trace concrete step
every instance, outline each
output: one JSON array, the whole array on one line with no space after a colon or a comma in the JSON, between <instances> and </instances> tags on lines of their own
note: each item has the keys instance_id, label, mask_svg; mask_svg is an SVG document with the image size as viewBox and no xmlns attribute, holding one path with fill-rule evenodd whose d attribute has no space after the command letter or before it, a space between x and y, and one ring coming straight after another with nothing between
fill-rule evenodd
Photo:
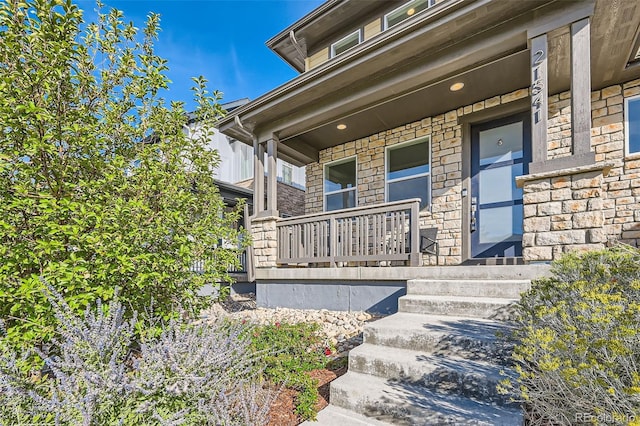
<instances>
[{"instance_id":1,"label":"concrete step","mask_svg":"<svg viewBox=\"0 0 640 426\"><path fill-rule=\"evenodd\" d=\"M454 280L530 280L550 275L550 264L532 264L530 265L466 265L444 266L434 266L418 269L418 273L413 276L414 279L431 279Z\"/></svg>"},{"instance_id":2,"label":"concrete step","mask_svg":"<svg viewBox=\"0 0 640 426\"><path fill-rule=\"evenodd\" d=\"M409 294L398 298L398 311L402 312L432 315L443 315L460 316L501 320L508 319L513 316L510 307L517 299L499 298L475 297L451 296L421 295Z\"/></svg>"},{"instance_id":3,"label":"concrete step","mask_svg":"<svg viewBox=\"0 0 640 426\"><path fill-rule=\"evenodd\" d=\"M428 279L426 280L409 280L407 283L407 294L424 295L460 296L471 297L488 297L518 299L522 293L530 289L531 280L462 280Z\"/></svg>"},{"instance_id":4,"label":"concrete step","mask_svg":"<svg viewBox=\"0 0 640 426\"><path fill-rule=\"evenodd\" d=\"M382 378L398 380L439 392L477 398L487 401L505 404L509 402L509 397L497 393L497 384L506 377L500 374L504 368L484 361L464 359L451 356L446 357L438 356L425 352L374 345L366 343L350 351L349 358L349 371L377 376Z\"/></svg>"},{"instance_id":5,"label":"concrete step","mask_svg":"<svg viewBox=\"0 0 640 426\"><path fill-rule=\"evenodd\" d=\"M404 382L399 382L351 371L331 383L331 404L356 412L378 421L387 422L396 425L463 425L486 426L515 426L522 425L523 420L520 408L516 406L501 406L466 397L436 392Z\"/></svg>"},{"instance_id":6,"label":"concrete step","mask_svg":"<svg viewBox=\"0 0 640 426\"><path fill-rule=\"evenodd\" d=\"M392 424L374 419L344 408L333 405L329 405L319 412L315 421L306 421L301 424L303 426L375 426L389 426Z\"/></svg>"},{"instance_id":7,"label":"concrete step","mask_svg":"<svg viewBox=\"0 0 640 426\"><path fill-rule=\"evenodd\" d=\"M513 327L508 323L478 318L459 317L439 315L426 315L401 312L368 324L364 328L364 342L369 344L427 352L440 356L448 356L452 355L473 360L485 360L497 363L506 363L512 351L513 346L504 339L497 339L495 335L509 336Z\"/></svg>"}]
</instances>

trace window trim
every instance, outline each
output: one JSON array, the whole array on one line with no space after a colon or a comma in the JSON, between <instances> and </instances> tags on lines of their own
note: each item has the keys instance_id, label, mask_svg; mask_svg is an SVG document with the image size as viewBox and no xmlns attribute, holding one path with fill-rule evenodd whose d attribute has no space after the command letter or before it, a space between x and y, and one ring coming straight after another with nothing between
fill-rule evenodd
<instances>
[{"instance_id":1,"label":"window trim","mask_svg":"<svg viewBox=\"0 0 640 426\"><path fill-rule=\"evenodd\" d=\"M398 7L385 14L382 19L383 31L385 31L405 21L412 17L410 16L397 23L390 26L388 24L388 16L400 10L405 8L418 0L410 0L404 3ZM425 0L428 4L425 10L426 10L436 5L435 0ZM421 10L418 14L422 12Z\"/></svg>"},{"instance_id":2,"label":"window trim","mask_svg":"<svg viewBox=\"0 0 640 426\"><path fill-rule=\"evenodd\" d=\"M282 182L289 185L292 185L294 180L293 175L293 166L290 164L284 161L282 161ZM286 174L288 174L284 171L288 171L290 180L287 180Z\"/></svg>"},{"instance_id":3,"label":"window trim","mask_svg":"<svg viewBox=\"0 0 640 426\"><path fill-rule=\"evenodd\" d=\"M343 37L335 42L331 44L329 51L330 55L330 59L346 52L352 49L363 42L362 30L360 28ZM336 53L335 50L336 45L340 43L353 36L356 33L358 37L358 43L354 46L351 47L340 53Z\"/></svg>"},{"instance_id":4,"label":"window trim","mask_svg":"<svg viewBox=\"0 0 640 426\"><path fill-rule=\"evenodd\" d=\"M357 155L353 155L345 158L328 162L323 165L322 186L322 192L323 212L327 212L327 204L326 200L328 195L338 194L350 191L354 191L354 203L356 208L358 205L358 170ZM345 163L349 162L354 160L355 172L355 178L354 187L327 192L325 190L326 172L328 167Z\"/></svg>"},{"instance_id":5,"label":"window trim","mask_svg":"<svg viewBox=\"0 0 640 426\"><path fill-rule=\"evenodd\" d=\"M630 144L629 121L629 116L630 112L629 105L630 101L640 102L640 94L635 96L626 97L624 100L624 122L625 144L624 151L625 157L634 156L640 156L640 150L634 152L630 152Z\"/></svg>"},{"instance_id":6,"label":"window trim","mask_svg":"<svg viewBox=\"0 0 640 426\"><path fill-rule=\"evenodd\" d=\"M421 209L424 211L430 211L432 204L432 152L431 135L426 135L403 142L391 145L385 146L385 160L384 183L384 196L385 202L389 202L389 184L417 178L421 177L428 176L428 194L429 198L424 208ZM417 174L406 177L392 179L388 179L390 156L388 152L397 149L401 149L408 146L420 144L425 142L427 143L429 158L428 164L430 172Z\"/></svg>"}]
</instances>

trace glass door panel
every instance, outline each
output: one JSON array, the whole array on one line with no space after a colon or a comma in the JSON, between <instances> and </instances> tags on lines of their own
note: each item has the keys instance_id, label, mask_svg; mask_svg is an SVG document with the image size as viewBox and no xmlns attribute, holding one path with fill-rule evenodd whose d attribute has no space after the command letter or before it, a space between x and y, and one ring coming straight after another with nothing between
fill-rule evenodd
<instances>
[{"instance_id":1,"label":"glass door panel","mask_svg":"<svg viewBox=\"0 0 640 426\"><path fill-rule=\"evenodd\" d=\"M472 221L475 225L471 227L471 253L473 258L500 257L513 257L522 255L522 224L523 220L522 189L515 187L515 178L527 172L527 168L530 156L530 136L529 113L525 113L472 127Z\"/></svg>"}]
</instances>

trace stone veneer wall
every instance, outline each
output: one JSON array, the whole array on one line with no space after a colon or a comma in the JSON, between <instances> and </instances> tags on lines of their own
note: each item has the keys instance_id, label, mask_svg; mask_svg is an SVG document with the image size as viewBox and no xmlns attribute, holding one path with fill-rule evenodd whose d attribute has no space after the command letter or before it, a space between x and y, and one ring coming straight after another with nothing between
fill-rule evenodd
<instances>
[{"instance_id":1,"label":"stone veneer wall","mask_svg":"<svg viewBox=\"0 0 640 426\"><path fill-rule=\"evenodd\" d=\"M625 156L624 105L624 98L640 94L640 78L621 85L612 86L592 93L592 114L593 120L591 136L592 148L596 154L596 162L608 161L613 163L612 169L603 180L603 210L605 222L605 230L609 241L616 240L636 246L640 246L640 154Z\"/></svg>"},{"instance_id":2,"label":"stone veneer wall","mask_svg":"<svg viewBox=\"0 0 640 426\"><path fill-rule=\"evenodd\" d=\"M251 219L251 233L253 242L254 258L254 264L256 268L270 268L276 266L277 254L277 233L276 224L279 217L261 217Z\"/></svg>"},{"instance_id":3,"label":"stone veneer wall","mask_svg":"<svg viewBox=\"0 0 640 426\"><path fill-rule=\"evenodd\" d=\"M525 183L524 232L523 242L525 259L533 261L556 259L562 252L600 248L618 241L635 246L640 246L640 154L625 155L624 108L624 98L640 95L640 80L634 80L623 84L611 86L592 92L592 115L591 146L600 169L584 173L567 174L541 179L531 180ZM570 156L571 112L569 91L550 97L549 144L549 158Z\"/></svg>"},{"instance_id":4,"label":"stone veneer wall","mask_svg":"<svg viewBox=\"0 0 640 426\"><path fill-rule=\"evenodd\" d=\"M603 176L602 169L528 181L524 186L523 258L529 261L545 261L554 259L566 251L600 249L604 247L607 237L603 227L604 223L603 204Z\"/></svg>"},{"instance_id":5,"label":"stone veneer wall","mask_svg":"<svg viewBox=\"0 0 640 426\"><path fill-rule=\"evenodd\" d=\"M304 190L282 182L277 182L277 208L281 216L300 216L305 214L305 208L304 203L305 197Z\"/></svg>"},{"instance_id":6,"label":"stone veneer wall","mask_svg":"<svg viewBox=\"0 0 640 426\"><path fill-rule=\"evenodd\" d=\"M359 206L383 203L385 191L385 148L393 145L425 136L431 136L432 205L430 211L420 212L420 227L439 227L438 238L440 249L440 264L460 264L462 259L462 127L458 120L465 115L525 98L529 95L528 89L522 89L507 94L501 95L436 116L430 117L385 131L338 146L320 151L319 162L308 165L306 169L307 189L305 203L307 214L323 211L323 165L329 162L353 156L357 156L357 200ZM435 257L425 255L424 264L435 264Z\"/></svg>"},{"instance_id":7,"label":"stone veneer wall","mask_svg":"<svg viewBox=\"0 0 640 426\"><path fill-rule=\"evenodd\" d=\"M525 233L523 240L526 261L549 260L570 249L589 249L603 246L614 241L621 241L636 246L640 246L640 154L625 157L624 120L624 98L640 94L640 79L592 92L592 123L591 142L598 164L611 163L612 167L605 176L601 171L573 172L539 180L529 181L525 186ZM305 198L305 210L307 214L323 211L323 165L329 162L353 156L357 156L358 202L360 206L384 202L385 166L385 147L424 136L431 135L432 197L431 211L421 212L421 227L437 226L440 246L441 264L457 264L461 262L462 199L460 195L462 182L462 130L458 120L467 114L528 97L528 88L516 91L480 102L321 151L319 162L307 166L307 190ZM566 157L571 154L571 109L570 91L549 96L548 158ZM434 259L424 259L429 263L434 263Z\"/></svg>"}]
</instances>

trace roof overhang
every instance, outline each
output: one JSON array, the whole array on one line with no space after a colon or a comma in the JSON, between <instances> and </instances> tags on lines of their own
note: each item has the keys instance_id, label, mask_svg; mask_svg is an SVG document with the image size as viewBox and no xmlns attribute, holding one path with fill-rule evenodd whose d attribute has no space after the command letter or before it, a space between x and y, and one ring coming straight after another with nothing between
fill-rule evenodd
<instances>
[{"instance_id":1,"label":"roof overhang","mask_svg":"<svg viewBox=\"0 0 640 426\"><path fill-rule=\"evenodd\" d=\"M319 150L371 135L381 131L529 86L530 82L528 32L553 24L554 20L593 13L591 29L592 69L593 89L640 77L640 67L627 67L640 19L640 6L633 2L610 3L606 0L573 2L549 0L534 0L523 2L504 0L446 0L422 16L409 20L361 44L357 49L333 59L238 109L221 121L219 127L222 132L246 143L253 143L252 135L263 141L275 134L280 140L279 157L298 166L317 161ZM566 28L549 33L549 92L556 93L568 89L570 80L569 54L570 37ZM458 81L465 82L464 89L455 93L448 90L451 84ZM341 122L348 127L341 131L335 127Z\"/></svg>"},{"instance_id":2,"label":"roof overhang","mask_svg":"<svg viewBox=\"0 0 640 426\"><path fill-rule=\"evenodd\" d=\"M354 19L362 19L369 16L379 15L381 11L392 8L406 0L365 1L361 0L329 0L267 41L266 45L286 62L299 72L305 72L305 60L308 52L312 52L318 46L326 43L328 38L340 33L350 26Z\"/></svg>"},{"instance_id":3,"label":"roof overhang","mask_svg":"<svg viewBox=\"0 0 640 426\"><path fill-rule=\"evenodd\" d=\"M227 205L235 205L238 199L246 199L248 204L252 206L253 194L253 190L248 188L243 187L219 180L215 180L215 184L218 188L223 199Z\"/></svg>"}]
</instances>

